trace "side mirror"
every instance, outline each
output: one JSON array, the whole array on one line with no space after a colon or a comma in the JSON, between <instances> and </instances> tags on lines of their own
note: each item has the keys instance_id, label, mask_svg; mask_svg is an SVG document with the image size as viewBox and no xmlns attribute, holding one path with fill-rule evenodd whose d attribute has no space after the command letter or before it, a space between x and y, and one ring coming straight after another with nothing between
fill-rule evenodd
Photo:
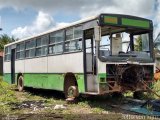
<instances>
[{"instance_id":1,"label":"side mirror","mask_svg":"<svg viewBox=\"0 0 160 120\"><path fill-rule=\"evenodd\" d=\"M94 29L94 35L95 41L100 41L101 39L101 28L99 26L95 26Z\"/></svg>"}]
</instances>

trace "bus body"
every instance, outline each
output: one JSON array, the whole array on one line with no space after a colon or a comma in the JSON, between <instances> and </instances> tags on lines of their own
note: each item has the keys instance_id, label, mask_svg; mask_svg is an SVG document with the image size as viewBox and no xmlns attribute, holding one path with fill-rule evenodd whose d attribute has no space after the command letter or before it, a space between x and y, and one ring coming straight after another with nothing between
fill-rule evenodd
<instances>
[{"instance_id":1,"label":"bus body","mask_svg":"<svg viewBox=\"0 0 160 120\"><path fill-rule=\"evenodd\" d=\"M137 91L147 91L146 85L142 85L142 79L148 85L153 82L154 65L153 46L153 25L151 20L133 16L113 14L100 14L100 15L76 22L65 27L49 31L45 33L11 43L5 46L4 61L4 80L12 84L19 84L28 87L57 90L59 91L63 91L68 94L70 87L74 85L72 93L75 89L82 94L93 94L95 95L116 92L124 92L130 90L134 92Z\"/></svg>"}]
</instances>

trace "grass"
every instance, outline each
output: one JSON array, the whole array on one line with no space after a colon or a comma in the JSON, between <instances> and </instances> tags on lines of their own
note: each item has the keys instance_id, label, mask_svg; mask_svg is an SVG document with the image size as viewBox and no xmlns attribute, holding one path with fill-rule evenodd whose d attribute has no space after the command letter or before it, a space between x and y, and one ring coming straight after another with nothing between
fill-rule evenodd
<instances>
[{"instance_id":1,"label":"grass","mask_svg":"<svg viewBox=\"0 0 160 120\"><path fill-rule=\"evenodd\" d=\"M153 89L159 96L160 94L160 80L158 80L154 83L153 88ZM160 99L160 98L158 98L155 94L154 97L156 99Z\"/></svg>"},{"instance_id":2,"label":"grass","mask_svg":"<svg viewBox=\"0 0 160 120\"><path fill-rule=\"evenodd\" d=\"M35 89L27 90L23 92L19 92L15 90L17 86L13 85L10 85L3 81L2 82L2 78L0 75L0 114L6 115L9 114L16 114L20 115L27 114L44 114L50 116L54 115L52 116L58 115L63 116L64 119L66 119L70 120L75 119L78 117L83 119L82 115L86 115L87 118L90 114L97 118L98 119L102 119L99 117L93 115L97 115L107 115L108 119L112 118L115 119L121 119L121 115L119 114L120 110L115 110L111 107L108 105L112 103L115 104L119 103L124 100L122 99L114 99L110 97L112 96L100 96L82 97L79 98L79 102L76 104L67 104L67 109L59 110L54 110L54 106L58 104L58 105L62 104L65 105L66 103L64 98L61 93L52 91L38 90ZM18 109L13 110L15 102L16 104L20 104L26 101L39 101L41 100L45 101L44 104L46 108L40 109L36 111L30 108ZM155 90L160 92L160 81L159 81L154 84L154 88ZM132 96L132 92L128 92L125 96ZM109 115L112 114L114 115Z\"/></svg>"},{"instance_id":3,"label":"grass","mask_svg":"<svg viewBox=\"0 0 160 120\"><path fill-rule=\"evenodd\" d=\"M3 81L2 80L2 76L0 79L0 103L4 103L13 102L17 100L16 96L15 95L14 91L11 90L12 87L10 87L12 86L7 83Z\"/></svg>"}]
</instances>

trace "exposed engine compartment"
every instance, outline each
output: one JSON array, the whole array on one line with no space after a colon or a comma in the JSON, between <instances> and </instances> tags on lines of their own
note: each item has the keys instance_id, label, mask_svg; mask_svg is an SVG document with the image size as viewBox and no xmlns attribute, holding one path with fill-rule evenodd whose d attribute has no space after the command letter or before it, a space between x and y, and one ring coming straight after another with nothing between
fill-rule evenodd
<instances>
[{"instance_id":1,"label":"exposed engine compartment","mask_svg":"<svg viewBox=\"0 0 160 120\"><path fill-rule=\"evenodd\" d=\"M106 72L108 73L107 76L107 80L109 84L111 80L112 82L112 87L113 85L113 81L114 81L121 87L121 91L124 92L128 90L134 91L141 90L145 90L145 86L142 83L142 81L145 81L147 83L151 83L153 80L153 69L154 69L153 65L146 65L130 64L110 64L106 65Z\"/></svg>"}]
</instances>

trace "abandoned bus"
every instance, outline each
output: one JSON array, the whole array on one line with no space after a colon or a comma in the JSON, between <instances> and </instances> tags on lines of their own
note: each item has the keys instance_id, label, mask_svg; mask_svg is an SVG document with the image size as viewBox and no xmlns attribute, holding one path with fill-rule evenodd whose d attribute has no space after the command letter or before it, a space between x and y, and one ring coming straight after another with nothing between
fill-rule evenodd
<instances>
[{"instance_id":1,"label":"abandoned bus","mask_svg":"<svg viewBox=\"0 0 160 120\"><path fill-rule=\"evenodd\" d=\"M150 85L153 81L154 66L153 43L153 25L151 20L133 16L116 14L100 14L100 15L82 20L76 22L61 28L54 29L38 35L11 43L5 46L4 69L4 80L9 83L13 84L17 84L19 91L23 91L24 87L29 87L45 89L51 89L65 92L65 97L76 97L80 94L88 94L97 95L117 92L122 93L127 91L131 91L135 93L139 91L147 91L146 85Z\"/></svg>"}]
</instances>

